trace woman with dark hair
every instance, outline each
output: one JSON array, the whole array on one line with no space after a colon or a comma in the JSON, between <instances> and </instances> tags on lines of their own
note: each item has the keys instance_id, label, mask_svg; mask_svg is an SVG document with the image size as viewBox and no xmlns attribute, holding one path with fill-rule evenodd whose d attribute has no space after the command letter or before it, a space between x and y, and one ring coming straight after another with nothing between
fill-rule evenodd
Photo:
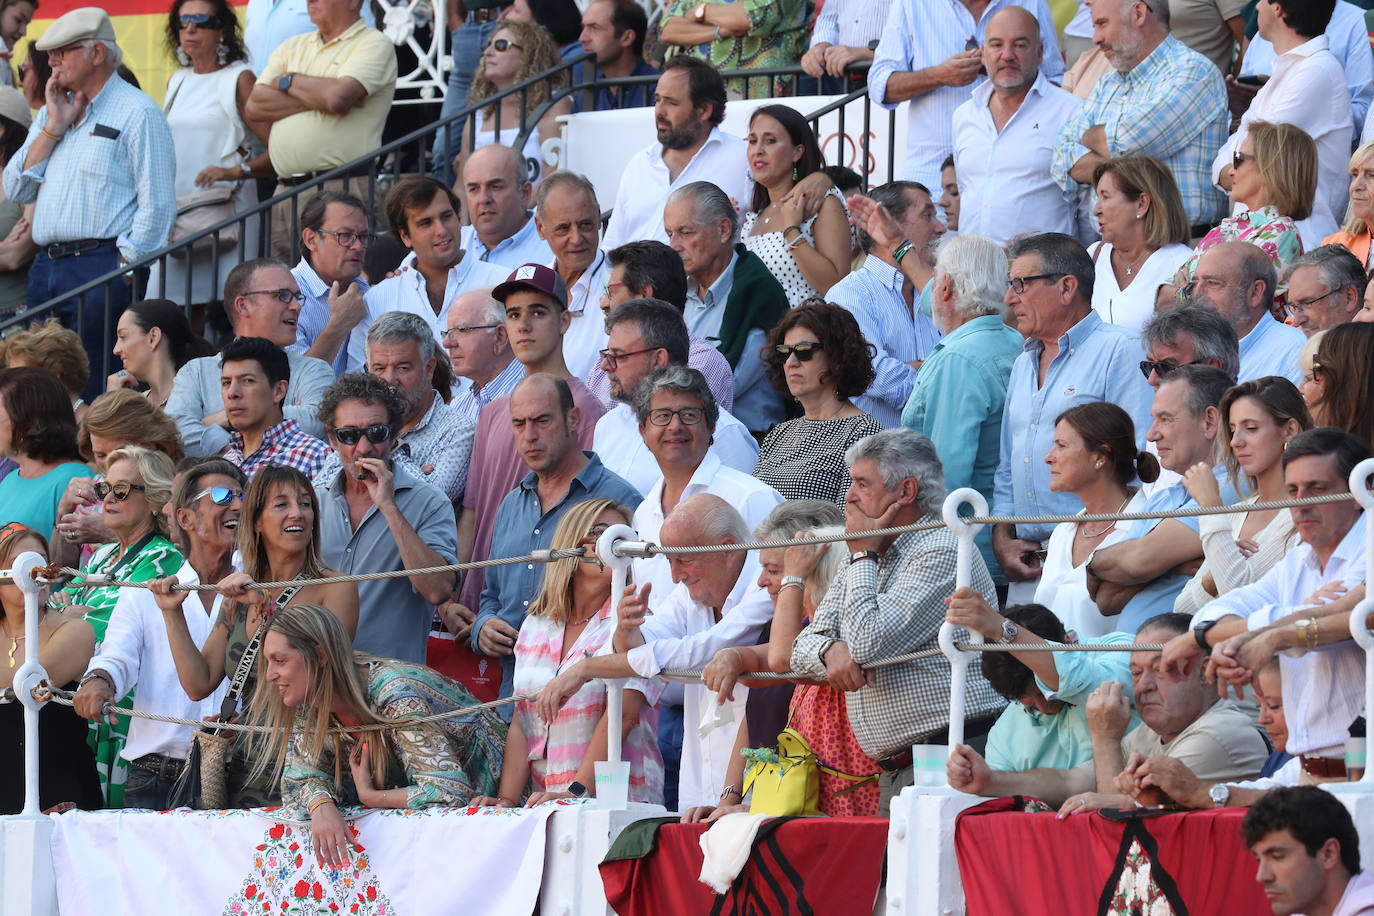
<instances>
[{"instance_id":1,"label":"woman with dark hair","mask_svg":"<svg viewBox=\"0 0 1374 916\"><path fill-rule=\"evenodd\" d=\"M30 109L36 110L46 105L45 88L52 74L48 52L36 48L34 44L29 43L26 61L19 66L20 88Z\"/></svg>"},{"instance_id":2,"label":"woman with dark hair","mask_svg":"<svg viewBox=\"0 0 1374 916\"><path fill-rule=\"evenodd\" d=\"M1312 365L1313 384L1310 389L1312 396L1308 401L1316 425L1338 427L1358 437L1367 445L1374 441L1374 370L1370 355L1374 353L1374 323L1350 323L1336 326L1325 331Z\"/></svg>"},{"instance_id":3,"label":"woman with dark hair","mask_svg":"<svg viewBox=\"0 0 1374 916\"><path fill-rule=\"evenodd\" d=\"M25 367L0 370L0 456L11 458L19 465L0 481L0 524L18 522L35 531L48 532L53 530L61 497L72 478L92 476L76 448L77 429L68 394L54 375L45 369Z\"/></svg>"},{"instance_id":4,"label":"woman with dark hair","mask_svg":"<svg viewBox=\"0 0 1374 916\"><path fill-rule=\"evenodd\" d=\"M110 376L107 381L107 391L125 388L141 390L152 404L165 409L176 373L190 359L214 353L209 343L195 335L182 308L167 299L151 299L133 303L120 315L116 328L116 342L112 352L123 362L123 368Z\"/></svg>"},{"instance_id":5,"label":"woman with dark hair","mask_svg":"<svg viewBox=\"0 0 1374 916\"><path fill-rule=\"evenodd\" d=\"M1312 418L1297 388L1286 378L1271 376L1243 382L1227 390L1220 401L1221 422L1230 435L1222 438L1222 457L1234 488L1241 492L1239 477L1243 476L1252 495L1236 506L1281 500L1287 497L1281 460L1289 439L1312 426ZM1175 599L1174 612L1193 614L1208 602L1231 590L1255 582L1281 559L1296 535L1289 510L1272 511L1198 516L1205 561ZM1221 507L1224 503L1212 465L1202 461L1183 473L1183 485L1200 507Z\"/></svg>"},{"instance_id":6,"label":"woman with dark hair","mask_svg":"<svg viewBox=\"0 0 1374 916\"><path fill-rule=\"evenodd\" d=\"M754 180L753 211L745 216L741 228L741 242L762 260L786 291L791 307L817 295L823 298L830 288L849 272L852 236L841 193L831 186L814 215L806 219L807 193L797 188L798 181L820 170L824 164L814 133L805 118L793 108L781 105L767 105L754 110L747 137L749 166Z\"/></svg>"},{"instance_id":7,"label":"woman with dark hair","mask_svg":"<svg viewBox=\"0 0 1374 916\"><path fill-rule=\"evenodd\" d=\"M1133 421L1123 409L1109 402L1092 402L1065 410L1056 420L1052 446L1044 461L1050 466L1050 491L1072 493L1084 503L1084 514L1108 514L1132 511L1140 496L1132 481L1154 482L1160 473L1155 457L1137 449ZM1040 581L1035 593L1035 602L1054 609L1059 618L1082 639L1104 635L1115 630L1115 619L1103 615L1087 591L1086 568L1096 550L1127 537L1128 524L1107 522L1095 523L1065 522L1055 527L1047 544Z\"/></svg>"},{"instance_id":8,"label":"woman with dark hair","mask_svg":"<svg viewBox=\"0 0 1374 916\"><path fill-rule=\"evenodd\" d=\"M242 113L256 80L247 63L238 18L226 0L173 0L166 21L167 52L182 65L168 80L163 106L177 151L175 190L179 209L193 196L215 189L229 190L238 212L257 203L256 178L275 175L266 152L251 157L252 136ZM216 301L228 272L239 262L239 245L230 245L227 237L220 242L217 260L209 242L198 244L194 255L166 260L165 290L160 290L156 266L147 288L183 305ZM256 252L258 219L251 219L239 228L246 236L246 252Z\"/></svg>"},{"instance_id":9,"label":"woman with dark hair","mask_svg":"<svg viewBox=\"0 0 1374 916\"><path fill-rule=\"evenodd\" d=\"M4 52L5 65L0 72L0 85L14 87L14 74L11 67L14 50L27 34L27 29L35 14L38 6L36 0L1 0L0 5L0 52Z\"/></svg>"},{"instance_id":10,"label":"woman with dark hair","mask_svg":"<svg viewBox=\"0 0 1374 916\"><path fill-rule=\"evenodd\" d=\"M844 461L845 450L858 440L881 431L883 425L853 404L850 399L864 393L875 379L871 349L852 314L840 306L814 299L787 313L773 330L760 356L768 366L773 388L799 402L804 416L776 425L763 440L753 476L790 499L819 499L842 504L851 479Z\"/></svg>"},{"instance_id":11,"label":"woman with dark hair","mask_svg":"<svg viewBox=\"0 0 1374 916\"><path fill-rule=\"evenodd\" d=\"M9 200L0 188L0 287L0 317L8 316L24 305L27 297L27 269L37 251L31 233L32 204L22 205ZM6 164L24 143L31 121L28 102L18 90L0 86L0 165ZM23 0L0 13L0 22L13 8L29 6ZM0 72L9 72L6 65Z\"/></svg>"}]
</instances>

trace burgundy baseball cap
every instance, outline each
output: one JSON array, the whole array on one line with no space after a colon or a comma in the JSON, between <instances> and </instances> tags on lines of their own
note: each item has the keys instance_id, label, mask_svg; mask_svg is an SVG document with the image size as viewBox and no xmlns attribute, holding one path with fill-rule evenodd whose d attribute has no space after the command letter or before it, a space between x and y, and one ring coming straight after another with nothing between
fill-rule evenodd
<instances>
[{"instance_id":1,"label":"burgundy baseball cap","mask_svg":"<svg viewBox=\"0 0 1374 916\"><path fill-rule=\"evenodd\" d=\"M555 270L542 264L526 263L516 268L504 282L494 288L491 295L497 301L504 302L510 293L520 289L529 289L552 296L565 311L568 306L568 291L565 283Z\"/></svg>"}]
</instances>

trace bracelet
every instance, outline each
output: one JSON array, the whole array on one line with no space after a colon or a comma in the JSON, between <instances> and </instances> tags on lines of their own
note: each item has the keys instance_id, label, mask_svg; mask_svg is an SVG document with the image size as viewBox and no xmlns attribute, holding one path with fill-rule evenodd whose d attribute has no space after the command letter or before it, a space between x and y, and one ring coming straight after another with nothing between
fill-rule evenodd
<instances>
[{"instance_id":1,"label":"bracelet","mask_svg":"<svg viewBox=\"0 0 1374 916\"><path fill-rule=\"evenodd\" d=\"M41 133L47 136L55 142L58 143L62 142L63 137L50 132L45 125L41 129Z\"/></svg>"},{"instance_id":2,"label":"bracelet","mask_svg":"<svg viewBox=\"0 0 1374 916\"><path fill-rule=\"evenodd\" d=\"M307 811L307 816L313 816L314 811L326 803L333 803L332 797L327 794L323 794L308 806Z\"/></svg>"},{"instance_id":3,"label":"bracelet","mask_svg":"<svg viewBox=\"0 0 1374 916\"><path fill-rule=\"evenodd\" d=\"M899 266L905 255L911 251L914 247L913 243L909 240L904 240L893 252L893 257Z\"/></svg>"},{"instance_id":4,"label":"bracelet","mask_svg":"<svg viewBox=\"0 0 1374 916\"><path fill-rule=\"evenodd\" d=\"M721 29L719 25L716 24L714 34L714 41L721 41L722 37Z\"/></svg>"},{"instance_id":5,"label":"bracelet","mask_svg":"<svg viewBox=\"0 0 1374 916\"><path fill-rule=\"evenodd\" d=\"M727 796L735 795L741 798L743 797L734 784L730 784L725 787L720 796L720 801L724 801Z\"/></svg>"},{"instance_id":6,"label":"bracelet","mask_svg":"<svg viewBox=\"0 0 1374 916\"><path fill-rule=\"evenodd\" d=\"M781 595L783 591L789 588L795 588L804 592L806 586L802 583L796 582L785 582L780 585L778 592L779 596Z\"/></svg>"},{"instance_id":7,"label":"bracelet","mask_svg":"<svg viewBox=\"0 0 1374 916\"><path fill-rule=\"evenodd\" d=\"M498 796L498 800L505 803L512 808L518 808L519 804L518 800L513 800L503 796Z\"/></svg>"},{"instance_id":8,"label":"bracelet","mask_svg":"<svg viewBox=\"0 0 1374 916\"><path fill-rule=\"evenodd\" d=\"M78 689L79 689L94 680L102 680L106 682L112 692L115 692L115 686L111 675L110 675L102 669L97 669L88 673L79 680Z\"/></svg>"},{"instance_id":9,"label":"bracelet","mask_svg":"<svg viewBox=\"0 0 1374 916\"><path fill-rule=\"evenodd\" d=\"M799 233L803 233L803 229L801 225L794 224L786 227L782 230L782 234L785 240L788 232L795 230Z\"/></svg>"}]
</instances>

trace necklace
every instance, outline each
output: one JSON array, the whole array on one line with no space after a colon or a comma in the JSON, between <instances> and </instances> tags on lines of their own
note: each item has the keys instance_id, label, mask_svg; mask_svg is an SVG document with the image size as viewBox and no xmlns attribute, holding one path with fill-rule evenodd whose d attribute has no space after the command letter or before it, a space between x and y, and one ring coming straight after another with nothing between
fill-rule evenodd
<instances>
[{"instance_id":1,"label":"necklace","mask_svg":"<svg viewBox=\"0 0 1374 916\"><path fill-rule=\"evenodd\" d=\"M1132 277L1134 274L1148 257L1148 252L1124 267L1124 271L1127 277ZM1113 251L1113 257L1117 255L1116 248Z\"/></svg>"},{"instance_id":2,"label":"necklace","mask_svg":"<svg viewBox=\"0 0 1374 916\"><path fill-rule=\"evenodd\" d=\"M566 624L568 626L582 626L586 624L600 613L600 607L586 617L580 620L569 619Z\"/></svg>"},{"instance_id":3,"label":"necklace","mask_svg":"<svg viewBox=\"0 0 1374 916\"><path fill-rule=\"evenodd\" d=\"M1116 521L1106 522L1106 526L1099 531L1090 534L1084 528L1081 522L1077 524L1078 532L1083 539L1096 539L1106 534L1115 527ZM1115 512L1119 514L1129 502L1131 498L1129 494Z\"/></svg>"},{"instance_id":4,"label":"necklace","mask_svg":"<svg viewBox=\"0 0 1374 916\"><path fill-rule=\"evenodd\" d=\"M24 641L25 636L13 636L9 630L8 623L3 623L5 634L10 640L12 644L8 651L8 667L12 669L16 666L16 655L20 642Z\"/></svg>"}]
</instances>

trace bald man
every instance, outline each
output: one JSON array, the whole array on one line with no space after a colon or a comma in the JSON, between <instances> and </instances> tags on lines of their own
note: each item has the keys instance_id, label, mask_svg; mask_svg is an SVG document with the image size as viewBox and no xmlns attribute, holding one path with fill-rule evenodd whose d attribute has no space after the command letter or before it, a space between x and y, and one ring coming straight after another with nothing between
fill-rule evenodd
<instances>
[{"instance_id":1,"label":"bald man","mask_svg":"<svg viewBox=\"0 0 1374 916\"><path fill-rule=\"evenodd\" d=\"M491 296L492 289L486 288L460 294L449 308L445 329L441 342L448 352L451 368L461 387L456 389L451 404L476 422L484 405L512 393L515 386L524 376L524 368L514 357L505 325L504 307Z\"/></svg>"},{"instance_id":2,"label":"bald man","mask_svg":"<svg viewBox=\"0 0 1374 916\"><path fill-rule=\"evenodd\" d=\"M1210 247L1199 259L1192 286L1193 304L1212 306L1231 324L1239 340L1240 367L1239 382L1275 374L1287 377L1296 385L1301 383L1303 376L1298 357L1307 337L1301 330L1276 320L1273 315L1274 299L1277 277L1273 262L1263 250L1247 242L1229 242Z\"/></svg>"},{"instance_id":3,"label":"bald man","mask_svg":"<svg viewBox=\"0 0 1374 916\"><path fill-rule=\"evenodd\" d=\"M466 201L468 222L461 234L463 248L479 260L491 262L512 269L526 263L549 264L554 258L547 243L539 236L530 208L533 202L533 186L525 176L524 162L518 152L502 145L491 145L474 151L463 166L461 182Z\"/></svg>"}]
</instances>

